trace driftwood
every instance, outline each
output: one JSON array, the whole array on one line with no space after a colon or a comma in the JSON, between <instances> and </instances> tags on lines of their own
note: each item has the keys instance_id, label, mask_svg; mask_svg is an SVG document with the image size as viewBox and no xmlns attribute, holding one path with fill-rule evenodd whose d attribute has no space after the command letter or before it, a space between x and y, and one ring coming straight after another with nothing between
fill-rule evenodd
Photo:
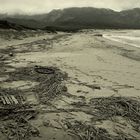
<instances>
[{"instance_id":1,"label":"driftwood","mask_svg":"<svg viewBox=\"0 0 140 140\"><path fill-rule=\"evenodd\" d=\"M17 104L19 103L17 99L16 99L14 95L2 95L4 96L0 96L0 98L1 100L4 105Z\"/></svg>"}]
</instances>

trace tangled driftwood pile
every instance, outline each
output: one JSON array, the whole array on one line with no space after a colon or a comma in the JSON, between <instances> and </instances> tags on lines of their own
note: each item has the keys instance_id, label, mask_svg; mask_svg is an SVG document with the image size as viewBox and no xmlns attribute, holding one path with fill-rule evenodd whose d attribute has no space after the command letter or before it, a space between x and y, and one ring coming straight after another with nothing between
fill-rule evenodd
<instances>
[{"instance_id":1,"label":"tangled driftwood pile","mask_svg":"<svg viewBox=\"0 0 140 140\"><path fill-rule=\"evenodd\" d=\"M23 90L17 89L19 90L9 89L0 89L0 98L3 105L0 109L0 117L2 124L0 127L0 131L10 140L19 140L19 139L23 140L30 139L30 137L39 135L39 131L35 127L30 124L30 119L36 116L37 112L33 105L26 104L26 98L24 98L24 92L32 92L36 94L38 98L39 104L46 104L51 103L51 101L60 95L67 93L67 88L63 82L68 78L68 75L55 67L50 67L36 66L34 67L29 67L19 68L12 72L8 73L9 77L6 82L18 81L20 80L37 82L39 84L27 90ZM140 133L140 101L137 99L122 97L117 97L111 96L113 97L101 98L94 98L90 100L90 103L86 103L84 99L80 102L76 103L72 103L78 108L86 108L85 113L93 115L93 120L94 122L102 120L107 120L116 116L120 116L129 120L136 131ZM93 124L89 124L77 121L73 122L69 122L66 119L66 125L68 129L66 130L75 135L78 135L81 140L119 140L121 138L110 135L107 130L97 127ZM128 139L128 136L123 139ZM95 89L101 89L98 87Z\"/></svg>"},{"instance_id":2,"label":"tangled driftwood pile","mask_svg":"<svg viewBox=\"0 0 140 140\"><path fill-rule=\"evenodd\" d=\"M37 92L38 90L38 95L41 102L42 103L47 103L53 99L60 94L64 94L62 93L67 92L67 88L66 87L63 83L62 81L63 81L68 77L67 74L61 71L57 68L53 67L46 67L36 66L34 70L38 73L40 74L44 77L42 81L40 83L35 89Z\"/></svg>"},{"instance_id":3,"label":"tangled driftwood pile","mask_svg":"<svg viewBox=\"0 0 140 140\"><path fill-rule=\"evenodd\" d=\"M87 122L84 123L80 121L76 121L72 122L66 121L66 125L67 127L70 131L69 132L80 137L81 140L125 140L132 140L137 139L136 137L128 135L120 129L120 130L115 129L114 132L115 130L116 135L112 135L108 130L103 128L96 125L95 126L96 122L101 122L105 120L110 120L115 123L114 121L115 121L115 117L120 117L126 119L131 125L133 130L138 133L140 132L140 103L139 99L135 98L123 97L118 97L110 96L112 97L92 98L89 104L91 111L87 111L87 113L92 115L93 116L92 120L93 124L91 122L90 124ZM117 121L116 123L120 123L116 120Z\"/></svg>"},{"instance_id":4,"label":"tangled driftwood pile","mask_svg":"<svg viewBox=\"0 0 140 140\"><path fill-rule=\"evenodd\" d=\"M84 123L77 121L73 122L75 123L69 123L67 122L66 124L70 130L73 130L71 131L67 131L69 132L76 135L81 139L79 140L112 140L112 138L105 129L101 128L95 127L92 125L88 125Z\"/></svg>"},{"instance_id":5,"label":"tangled driftwood pile","mask_svg":"<svg viewBox=\"0 0 140 140\"><path fill-rule=\"evenodd\" d=\"M133 122L133 126L134 126L136 131L140 132L140 101L137 99L135 99L127 97L115 97L111 96L113 97L102 98L98 98L94 99L91 100L90 104L95 107L96 110L96 114L94 114L95 117L93 118L100 120L105 120L116 116L120 116L125 118Z\"/></svg>"},{"instance_id":6,"label":"tangled driftwood pile","mask_svg":"<svg viewBox=\"0 0 140 140\"><path fill-rule=\"evenodd\" d=\"M3 127L1 128L0 128L2 133L5 134L6 138L9 140L26 140L30 138L28 137L34 136L38 136L39 134L39 133L38 129L37 129L31 125L27 122L22 122L22 120L18 120L20 121L14 121L3 123Z\"/></svg>"},{"instance_id":7,"label":"tangled driftwood pile","mask_svg":"<svg viewBox=\"0 0 140 140\"><path fill-rule=\"evenodd\" d=\"M54 67L48 67L36 66L34 67L28 67L16 69L16 71L10 72L9 73L9 78L5 82L9 82L21 80L28 80L39 83L38 84L38 85L27 90L14 89L10 88L8 89L0 88L0 122L1 120L0 130L6 137L9 140L26 140L31 138L29 137L38 136L40 131L30 124L30 119L34 118L38 112L35 107L34 105L26 103L26 99L24 96L24 92L31 92L35 93L38 97L37 99L38 99L40 104L46 104L50 102L52 100L59 95L65 93L63 92L67 92L67 89L63 83L63 81L67 78L67 74Z\"/></svg>"},{"instance_id":8,"label":"tangled driftwood pile","mask_svg":"<svg viewBox=\"0 0 140 140\"><path fill-rule=\"evenodd\" d=\"M38 136L39 134L39 133L38 129L37 129L29 123L29 120L35 117L37 113L38 112L31 107L32 106L26 105L15 105L17 106L10 107L6 106L5 108L0 108L0 119L1 121L0 130L5 136L8 140L25 140L30 138L28 137L34 136Z\"/></svg>"},{"instance_id":9,"label":"tangled driftwood pile","mask_svg":"<svg viewBox=\"0 0 140 140\"><path fill-rule=\"evenodd\" d=\"M67 89L63 82L63 81L67 79L68 75L64 72L55 67L50 67L36 66L34 67L30 67L20 68L13 72L11 72L9 73L9 77L8 81L16 81L20 79L21 80L27 81L27 80L40 83L38 85L28 90L28 92L30 91L36 93L36 94L39 98L40 103L47 103L53 99L57 96L61 94L62 94L67 91Z\"/></svg>"}]
</instances>

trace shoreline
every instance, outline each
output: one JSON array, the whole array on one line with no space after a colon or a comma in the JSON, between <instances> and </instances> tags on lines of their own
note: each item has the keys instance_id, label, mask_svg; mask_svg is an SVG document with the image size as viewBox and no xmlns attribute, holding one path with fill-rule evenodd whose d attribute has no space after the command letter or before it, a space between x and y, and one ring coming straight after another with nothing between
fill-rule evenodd
<instances>
[{"instance_id":1,"label":"shoreline","mask_svg":"<svg viewBox=\"0 0 140 140\"><path fill-rule=\"evenodd\" d=\"M125 43L111 39L104 37L100 38L97 38L101 41L105 41L106 42L108 46L115 48L122 51L123 52L122 55L131 59L138 61L140 61L140 47L137 47L130 44Z\"/></svg>"},{"instance_id":2,"label":"shoreline","mask_svg":"<svg viewBox=\"0 0 140 140\"><path fill-rule=\"evenodd\" d=\"M124 41L122 41L118 39L113 38L106 35L103 35L103 37L109 40L121 43L125 45L132 46L138 48L140 48L140 46L136 45L132 43L128 43Z\"/></svg>"}]
</instances>

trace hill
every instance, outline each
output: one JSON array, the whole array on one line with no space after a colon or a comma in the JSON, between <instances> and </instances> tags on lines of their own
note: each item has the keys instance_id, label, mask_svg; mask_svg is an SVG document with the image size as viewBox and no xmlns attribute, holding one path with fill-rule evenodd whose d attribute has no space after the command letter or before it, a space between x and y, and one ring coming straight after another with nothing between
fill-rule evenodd
<instances>
[{"instance_id":1,"label":"hill","mask_svg":"<svg viewBox=\"0 0 140 140\"><path fill-rule=\"evenodd\" d=\"M40 29L48 29L53 28L58 30L65 29L81 29L90 28L109 29L140 29L140 8L137 8L123 11L119 12L108 9L100 8L102 9L97 8L87 7L80 8L75 7L71 8L67 8L62 10L54 10L49 13L45 14L35 15L21 15L5 16L0 15L1 19L6 20L9 22L21 25L29 28Z\"/></svg>"},{"instance_id":2,"label":"hill","mask_svg":"<svg viewBox=\"0 0 140 140\"><path fill-rule=\"evenodd\" d=\"M27 28L25 27L21 26L23 25L14 24L16 23L11 23L5 20L0 20L0 29L9 29L22 30Z\"/></svg>"}]
</instances>

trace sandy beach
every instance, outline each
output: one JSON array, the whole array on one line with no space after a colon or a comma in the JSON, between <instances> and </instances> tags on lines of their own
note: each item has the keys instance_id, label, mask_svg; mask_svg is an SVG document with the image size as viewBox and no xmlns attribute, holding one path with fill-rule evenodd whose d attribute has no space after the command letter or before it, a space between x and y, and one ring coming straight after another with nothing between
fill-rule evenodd
<instances>
[{"instance_id":1,"label":"sandy beach","mask_svg":"<svg viewBox=\"0 0 140 140\"><path fill-rule=\"evenodd\" d=\"M21 40L12 38L7 43L6 39L1 37L0 56L0 97L4 92L11 93L14 97L14 91L18 91L25 99L25 103L31 105L38 113L34 119L29 120L29 123L34 126L39 132L40 137L31 137L32 140L46 140L46 136L50 140L79 140L84 136L79 134L86 131L79 128L80 132L76 131L77 129L73 130L72 128L77 128L74 122L78 122L78 126L82 127L91 125L98 129L99 134L103 134L104 139L114 139L123 140L125 139L140 140L140 125L131 119L128 120L128 115L112 115L111 118L105 117L102 119L102 114L97 114L96 110L97 110L94 100L102 98L107 100L113 98L114 102L119 98L119 101L123 99L129 104L129 99L134 100L139 102L140 90L140 48L121 42L109 39L103 36L99 36L96 34L105 34L112 31L94 30L86 30L75 33L59 33L55 34L43 33L31 33L30 35L23 38ZM67 78L61 84L65 85L67 89L66 93L50 97L48 103L41 102L38 93L41 94L40 90L33 90L41 83L39 78L35 81L31 75L27 74L27 78L20 76L20 72L25 73L29 68L33 74L34 66L47 67L56 67L63 73L67 73ZM7 132L0 131L0 140L6 140L5 133ZM3 123L3 119L1 119L0 126L1 130L6 125L6 122ZM86 140L90 136L93 134L86 134ZM129 109L133 108L132 103ZM45 79L45 73L42 77ZM119 33L123 31L115 31ZM45 97L40 98L45 100ZM123 108L120 108L119 112Z\"/></svg>"}]
</instances>

